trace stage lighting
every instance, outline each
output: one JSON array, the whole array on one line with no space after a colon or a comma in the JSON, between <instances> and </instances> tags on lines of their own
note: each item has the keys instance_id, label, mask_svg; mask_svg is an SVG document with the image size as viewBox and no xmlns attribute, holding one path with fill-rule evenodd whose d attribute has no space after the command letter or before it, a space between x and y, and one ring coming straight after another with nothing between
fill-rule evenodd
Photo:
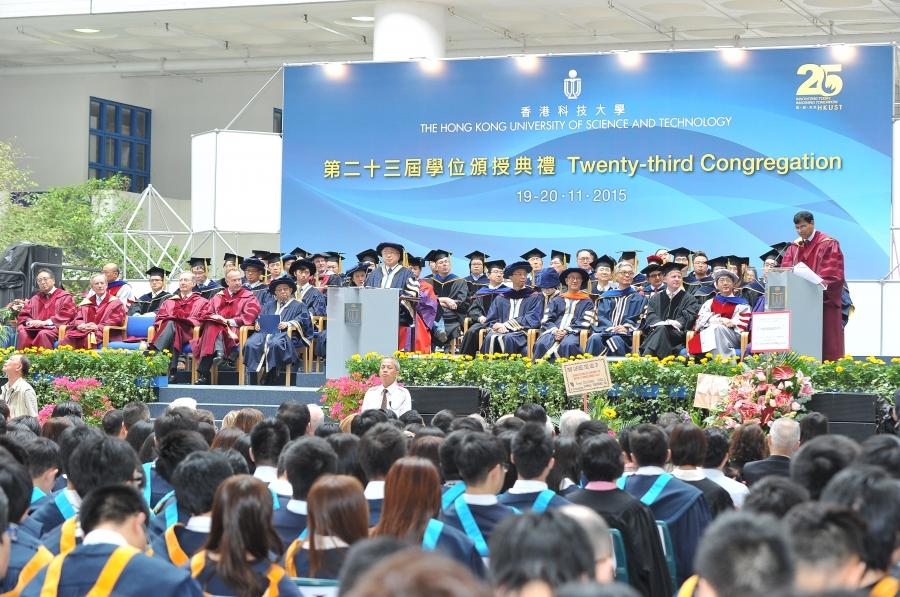
<instances>
[{"instance_id":1,"label":"stage lighting","mask_svg":"<svg viewBox=\"0 0 900 597\"><path fill-rule=\"evenodd\" d=\"M518 69L524 72L536 72L539 67L539 58L535 55L523 55L514 57Z\"/></svg>"},{"instance_id":2,"label":"stage lighting","mask_svg":"<svg viewBox=\"0 0 900 597\"><path fill-rule=\"evenodd\" d=\"M420 59L417 61L422 71L428 74L439 74L443 71L444 63L442 60L432 59Z\"/></svg>"},{"instance_id":3,"label":"stage lighting","mask_svg":"<svg viewBox=\"0 0 900 597\"><path fill-rule=\"evenodd\" d=\"M346 77L348 68L346 64L333 62L334 63L327 63L323 65L325 76L330 79L342 79Z\"/></svg>"},{"instance_id":4,"label":"stage lighting","mask_svg":"<svg viewBox=\"0 0 900 597\"><path fill-rule=\"evenodd\" d=\"M842 62L850 62L855 58L857 50L855 46L842 44L831 46L831 53L834 59Z\"/></svg>"},{"instance_id":5,"label":"stage lighting","mask_svg":"<svg viewBox=\"0 0 900 597\"><path fill-rule=\"evenodd\" d=\"M721 56L724 61L729 64L736 65L742 63L746 57L746 53L743 49L735 47L728 47L720 49Z\"/></svg>"},{"instance_id":6,"label":"stage lighting","mask_svg":"<svg viewBox=\"0 0 900 597\"><path fill-rule=\"evenodd\" d=\"M624 52L618 53L618 60L621 65L626 68L631 69L639 67L643 59L642 53L626 51Z\"/></svg>"}]
</instances>

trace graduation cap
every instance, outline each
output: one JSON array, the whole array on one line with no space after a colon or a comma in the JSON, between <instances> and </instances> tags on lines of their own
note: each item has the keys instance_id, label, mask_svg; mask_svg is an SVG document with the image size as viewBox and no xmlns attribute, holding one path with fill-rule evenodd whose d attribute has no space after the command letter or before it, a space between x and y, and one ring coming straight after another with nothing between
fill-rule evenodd
<instances>
[{"instance_id":1,"label":"graduation cap","mask_svg":"<svg viewBox=\"0 0 900 597\"><path fill-rule=\"evenodd\" d=\"M270 253L268 250L251 250L252 255L260 260L267 261Z\"/></svg>"},{"instance_id":2,"label":"graduation cap","mask_svg":"<svg viewBox=\"0 0 900 597\"><path fill-rule=\"evenodd\" d=\"M650 264L643 268L640 272L645 275L648 276L654 273L662 271L662 264L655 262L651 262Z\"/></svg>"},{"instance_id":3,"label":"graduation cap","mask_svg":"<svg viewBox=\"0 0 900 597\"><path fill-rule=\"evenodd\" d=\"M294 255L298 259L304 259L310 257L310 252L306 251L306 250L299 247L296 247L289 252Z\"/></svg>"},{"instance_id":4,"label":"graduation cap","mask_svg":"<svg viewBox=\"0 0 900 597\"><path fill-rule=\"evenodd\" d=\"M660 267L663 276L666 276L669 272L674 271L681 271L683 266L684 265L673 262L668 262Z\"/></svg>"},{"instance_id":5,"label":"graduation cap","mask_svg":"<svg viewBox=\"0 0 900 597\"><path fill-rule=\"evenodd\" d=\"M559 250L551 249L551 259L558 258L565 268L571 260L571 255Z\"/></svg>"},{"instance_id":6,"label":"graduation cap","mask_svg":"<svg viewBox=\"0 0 900 597\"><path fill-rule=\"evenodd\" d=\"M296 281L291 277L282 275L274 278L269 283L268 289L273 295L278 285L286 284L290 287L292 292L296 291L297 287Z\"/></svg>"},{"instance_id":7,"label":"graduation cap","mask_svg":"<svg viewBox=\"0 0 900 597\"><path fill-rule=\"evenodd\" d=\"M145 274L148 278L152 276L159 276L164 278L172 273L158 266L155 266L148 269Z\"/></svg>"},{"instance_id":8,"label":"graduation cap","mask_svg":"<svg viewBox=\"0 0 900 597\"><path fill-rule=\"evenodd\" d=\"M707 263L708 267L712 270L718 267L723 268L727 268L727 259L724 255L710 259L708 259Z\"/></svg>"},{"instance_id":9,"label":"graduation cap","mask_svg":"<svg viewBox=\"0 0 900 597\"><path fill-rule=\"evenodd\" d=\"M402 254L404 253L404 248L402 244L391 242L382 242L377 245L376 249L375 249L378 255L381 255L385 248L391 248L397 251Z\"/></svg>"},{"instance_id":10,"label":"graduation cap","mask_svg":"<svg viewBox=\"0 0 900 597\"><path fill-rule=\"evenodd\" d=\"M281 261L281 252L268 252L263 259L268 263L277 262Z\"/></svg>"},{"instance_id":11,"label":"graduation cap","mask_svg":"<svg viewBox=\"0 0 900 597\"><path fill-rule=\"evenodd\" d=\"M315 264L311 261L306 259L299 259L292 263L289 269L289 274L292 278L294 276L296 271L300 269L304 269L308 271L310 275L314 275L316 272L316 268Z\"/></svg>"},{"instance_id":12,"label":"graduation cap","mask_svg":"<svg viewBox=\"0 0 900 597\"><path fill-rule=\"evenodd\" d=\"M265 263L260 259L256 257L248 257L240 264L240 268L245 271L250 268L254 268L258 269L262 272L266 271L265 270Z\"/></svg>"},{"instance_id":13,"label":"graduation cap","mask_svg":"<svg viewBox=\"0 0 900 597\"><path fill-rule=\"evenodd\" d=\"M211 264L211 259L204 257L190 257L188 260L188 264L192 267L201 267L208 268Z\"/></svg>"},{"instance_id":14,"label":"graduation cap","mask_svg":"<svg viewBox=\"0 0 900 597\"><path fill-rule=\"evenodd\" d=\"M662 265L663 263L663 258L660 256L653 254L655 255L648 255L647 260L648 264L657 264Z\"/></svg>"},{"instance_id":15,"label":"graduation cap","mask_svg":"<svg viewBox=\"0 0 900 597\"><path fill-rule=\"evenodd\" d=\"M368 262L372 263L377 264L379 260L379 253L374 249L365 249L361 252L356 254L357 259L361 262Z\"/></svg>"},{"instance_id":16,"label":"graduation cap","mask_svg":"<svg viewBox=\"0 0 900 597\"><path fill-rule=\"evenodd\" d=\"M465 258L471 261L475 259L479 259L483 262L485 262L489 255L483 252L479 251L474 251L464 256Z\"/></svg>"},{"instance_id":17,"label":"graduation cap","mask_svg":"<svg viewBox=\"0 0 900 597\"><path fill-rule=\"evenodd\" d=\"M786 249L792 243L786 242L779 242L769 246L772 248L780 253L783 253Z\"/></svg>"},{"instance_id":18,"label":"graduation cap","mask_svg":"<svg viewBox=\"0 0 900 597\"><path fill-rule=\"evenodd\" d=\"M549 268L544 268L537 273L535 277L535 286L545 289L556 288L560 285L560 276L555 269Z\"/></svg>"},{"instance_id":19,"label":"graduation cap","mask_svg":"<svg viewBox=\"0 0 900 597\"><path fill-rule=\"evenodd\" d=\"M501 259L495 259L485 263L485 271L489 273L492 268L498 268L505 271L506 265L505 260Z\"/></svg>"},{"instance_id":20,"label":"graduation cap","mask_svg":"<svg viewBox=\"0 0 900 597\"><path fill-rule=\"evenodd\" d=\"M610 256L604 254L596 259L592 265L594 269L601 265L607 266L611 269L615 268L615 263L614 259Z\"/></svg>"},{"instance_id":21,"label":"graduation cap","mask_svg":"<svg viewBox=\"0 0 900 597\"><path fill-rule=\"evenodd\" d=\"M424 267L425 258L420 257L416 257L408 254L407 258L407 262L408 266L418 267L420 268Z\"/></svg>"},{"instance_id":22,"label":"graduation cap","mask_svg":"<svg viewBox=\"0 0 900 597\"><path fill-rule=\"evenodd\" d=\"M344 254L340 252L336 251L326 252L326 260L337 261L338 265L338 272L339 274L342 268Z\"/></svg>"},{"instance_id":23,"label":"graduation cap","mask_svg":"<svg viewBox=\"0 0 900 597\"><path fill-rule=\"evenodd\" d=\"M677 257L684 257L689 260L692 253L690 249L683 247L679 247L674 249L669 250L669 254L672 255L673 259Z\"/></svg>"},{"instance_id":24,"label":"graduation cap","mask_svg":"<svg viewBox=\"0 0 900 597\"><path fill-rule=\"evenodd\" d=\"M433 249L426 254L424 258L425 261L435 262L441 259L445 258L449 258L452 254L451 252L441 249Z\"/></svg>"},{"instance_id":25,"label":"graduation cap","mask_svg":"<svg viewBox=\"0 0 900 597\"><path fill-rule=\"evenodd\" d=\"M777 262L779 259L780 251L774 249L770 249L770 250L760 255L759 258L764 264L767 260L771 259Z\"/></svg>"},{"instance_id":26,"label":"graduation cap","mask_svg":"<svg viewBox=\"0 0 900 597\"><path fill-rule=\"evenodd\" d=\"M328 260L329 254L326 252L317 252L309 256L309 260L314 260L319 258Z\"/></svg>"},{"instance_id":27,"label":"graduation cap","mask_svg":"<svg viewBox=\"0 0 900 597\"><path fill-rule=\"evenodd\" d=\"M533 270L531 264L526 261L518 261L520 262L515 262L507 266L504 270L504 278L510 278L511 274L518 270L525 270L528 274Z\"/></svg>"},{"instance_id":28,"label":"graduation cap","mask_svg":"<svg viewBox=\"0 0 900 597\"><path fill-rule=\"evenodd\" d=\"M621 261L631 261L635 264L637 261L637 254L642 251L634 250L622 250L619 259Z\"/></svg>"},{"instance_id":29,"label":"graduation cap","mask_svg":"<svg viewBox=\"0 0 900 597\"><path fill-rule=\"evenodd\" d=\"M223 256L223 263L230 261L239 266L243 261L244 258L233 253L225 253Z\"/></svg>"},{"instance_id":30,"label":"graduation cap","mask_svg":"<svg viewBox=\"0 0 900 597\"><path fill-rule=\"evenodd\" d=\"M562 282L565 282L567 278L570 274L578 274L581 278L581 282L580 287L583 288L587 285L590 278L588 272L579 267L572 267L560 272L559 277Z\"/></svg>"},{"instance_id":31,"label":"graduation cap","mask_svg":"<svg viewBox=\"0 0 900 597\"><path fill-rule=\"evenodd\" d=\"M287 261L294 261L296 260L296 256L294 254L290 253L286 253L281 255L280 256L280 260L282 264L282 265Z\"/></svg>"},{"instance_id":32,"label":"graduation cap","mask_svg":"<svg viewBox=\"0 0 900 597\"><path fill-rule=\"evenodd\" d=\"M528 260L532 258L542 258L546 257L546 254L538 248L534 248L527 251L521 255L521 259Z\"/></svg>"},{"instance_id":33,"label":"graduation cap","mask_svg":"<svg viewBox=\"0 0 900 597\"><path fill-rule=\"evenodd\" d=\"M356 265L345 272L348 278L352 278L353 274L358 271L361 271L368 274L368 263L361 261Z\"/></svg>"}]
</instances>

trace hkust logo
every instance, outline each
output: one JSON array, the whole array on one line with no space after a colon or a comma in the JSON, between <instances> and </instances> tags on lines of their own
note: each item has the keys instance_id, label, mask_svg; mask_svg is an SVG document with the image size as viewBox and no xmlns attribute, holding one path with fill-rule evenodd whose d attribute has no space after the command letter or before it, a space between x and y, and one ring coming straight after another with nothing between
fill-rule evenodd
<instances>
[{"instance_id":1,"label":"hkust logo","mask_svg":"<svg viewBox=\"0 0 900 597\"><path fill-rule=\"evenodd\" d=\"M573 69L568 71L568 77L564 79L564 84L563 88L565 97L570 100L578 99L582 90L582 80L578 76L576 70Z\"/></svg>"},{"instance_id":2,"label":"hkust logo","mask_svg":"<svg viewBox=\"0 0 900 597\"><path fill-rule=\"evenodd\" d=\"M838 100L834 99L843 89L843 80L840 74L842 68L842 64L819 64L808 63L799 66L795 74L804 78L796 89L795 110L837 111L841 110L843 106Z\"/></svg>"}]
</instances>

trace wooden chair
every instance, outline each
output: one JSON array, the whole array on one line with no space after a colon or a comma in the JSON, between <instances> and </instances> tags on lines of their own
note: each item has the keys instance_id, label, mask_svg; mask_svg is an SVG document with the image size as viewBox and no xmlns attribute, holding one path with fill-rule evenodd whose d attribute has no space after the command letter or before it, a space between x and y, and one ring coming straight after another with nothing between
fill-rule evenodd
<instances>
[{"instance_id":1,"label":"wooden chair","mask_svg":"<svg viewBox=\"0 0 900 597\"><path fill-rule=\"evenodd\" d=\"M741 332L740 341L740 354L738 355L739 361L743 361L747 348L749 343L750 333L746 331ZM685 349L687 345L696 334L696 331L692 330L688 330L686 334L686 344Z\"/></svg>"},{"instance_id":2,"label":"wooden chair","mask_svg":"<svg viewBox=\"0 0 900 597\"><path fill-rule=\"evenodd\" d=\"M314 331L314 336L312 345L309 347L311 355L310 359L313 364L316 372L320 372L320 365L323 359L315 355L315 349L318 339L320 333L326 330L327 324L327 317L323 316L313 316L312 320ZM306 372L310 372L309 368Z\"/></svg>"},{"instance_id":3,"label":"wooden chair","mask_svg":"<svg viewBox=\"0 0 900 597\"><path fill-rule=\"evenodd\" d=\"M110 342L109 339L111 330L119 330L125 333L127 329L128 319L127 314L121 326L105 326L102 332L102 337L101 348L107 348Z\"/></svg>"},{"instance_id":4,"label":"wooden chair","mask_svg":"<svg viewBox=\"0 0 900 597\"><path fill-rule=\"evenodd\" d=\"M304 364L304 371L307 372L311 371L313 356L313 348L315 340L310 346L301 345L296 351L302 356ZM291 380L292 364L290 363L285 366L285 387L291 387ZM289 339L291 339L293 332L292 328L288 328L287 333Z\"/></svg>"},{"instance_id":5,"label":"wooden chair","mask_svg":"<svg viewBox=\"0 0 900 597\"><path fill-rule=\"evenodd\" d=\"M631 350L632 354L639 354L641 334L641 330L635 330L632 335L632 343ZM582 351L585 351L588 340L591 334L591 330L581 330L580 335L580 344Z\"/></svg>"},{"instance_id":6,"label":"wooden chair","mask_svg":"<svg viewBox=\"0 0 900 597\"><path fill-rule=\"evenodd\" d=\"M154 331L155 315L132 315L126 317L124 335L126 339L130 337L139 338L146 338L149 343L154 336ZM128 342L124 340L109 342L109 334L104 329L103 342L103 348L135 350L142 350L146 345L144 341Z\"/></svg>"},{"instance_id":7,"label":"wooden chair","mask_svg":"<svg viewBox=\"0 0 900 597\"><path fill-rule=\"evenodd\" d=\"M244 345L250 333L254 330L254 326L241 326L239 329L238 354L235 367L238 373L238 385L244 385L243 351ZM218 382L218 364L214 364L211 368L211 383L216 386Z\"/></svg>"},{"instance_id":8,"label":"wooden chair","mask_svg":"<svg viewBox=\"0 0 900 597\"><path fill-rule=\"evenodd\" d=\"M533 352L535 341L540 334L540 330L536 328L526 329L526 335L527 349L526 355L530 360L533 356L534 350ZM481 352L480 348L483 344L486 333L490 331L488 328L484 328L479 331L479 348L478 352Z\"/></svg>"}]
</instances>

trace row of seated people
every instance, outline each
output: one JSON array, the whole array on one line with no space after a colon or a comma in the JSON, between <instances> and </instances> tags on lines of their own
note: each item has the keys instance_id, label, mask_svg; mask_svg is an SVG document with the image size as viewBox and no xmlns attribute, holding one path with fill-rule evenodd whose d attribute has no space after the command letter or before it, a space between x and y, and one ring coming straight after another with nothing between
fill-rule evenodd
<instances>
[{"instance_id":1,"label":"row of seated people","mask_svg":"<svg viewBox=\"0 0 900 597\"><path fill-rule=\"evenodd\" d=\"M399 419L389 410L369 409L341 423L313 426L307 406L288 401L274 418L216 431L203 412L174 406L150 425L138 403L103 421L106 434L82 424L69 406L47 422L10 422L0 440L0 520L10 538L0 541L2 589L24 595L64 594L183 595L300 595L292 577L341 580L341 593L359 595L427 595L425 590L409 593L368 586L353 557L372 537L393 540L414 559L430 552L444 556L441 564L470 595L485 594L488 579L498 595L516 595L531 580L554 587L566 581L626 582L643 595L711 595L756 594L768 582L753 575L774 575L782 590L795 585L798 591L860 590L872 595L896 594L899 585L891 569L897 562L900 440L892 436L873 437L861 446L844 437L826 434L802 442L798 424L787 419L769 436L773 454L790 448L789 469L759 479L749 488L726 476L730 448L725 430L680 423L668 428L645 423L612 437L605 424L575 410L563 414L558 436L541 406L527 403L489 428L477 417L444 416L430 427L413 411ZM780 547L732 579L721 578L721 563L761 536ZM129 437L148 425L152 431L138 456ZM558 571L560 556L575 567ZM736 508L753 514L742 518L730 512Z\"/></svg>"}]
</instances>

